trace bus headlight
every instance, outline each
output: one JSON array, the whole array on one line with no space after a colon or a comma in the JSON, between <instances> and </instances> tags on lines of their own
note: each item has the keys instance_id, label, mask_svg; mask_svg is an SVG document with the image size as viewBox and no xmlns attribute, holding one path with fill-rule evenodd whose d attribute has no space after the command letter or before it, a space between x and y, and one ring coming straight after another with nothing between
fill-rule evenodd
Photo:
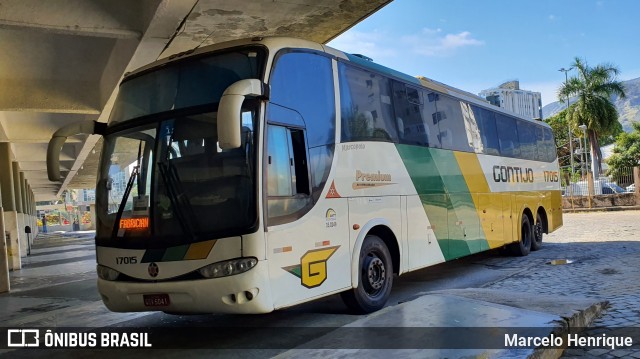
<instances>
[{"instance_id":1,"label":"bus headlight","mask_svg":"<svg viewBox=\"0 0 640 359\"><path fill-rule=\"evenodd\" d=\"M214 278L234 275L242 273L247 271L257 265L258 261L257 259L252 257L242 258L219 262L206 266L197 270L203 276L207 278Z\"/></svg>"},{"instance_id":2,"label":"bus headlight","mask_svg":"<svg viewBox=\"0 0 640 359\"><path fill-rule=\"evenodd\" d=\"M105 280L111 281L115 281L119 275L120 273L117 271L108 267L100 265L97 265L97 269L98 277Z\"/></svg>"}]
</instances>

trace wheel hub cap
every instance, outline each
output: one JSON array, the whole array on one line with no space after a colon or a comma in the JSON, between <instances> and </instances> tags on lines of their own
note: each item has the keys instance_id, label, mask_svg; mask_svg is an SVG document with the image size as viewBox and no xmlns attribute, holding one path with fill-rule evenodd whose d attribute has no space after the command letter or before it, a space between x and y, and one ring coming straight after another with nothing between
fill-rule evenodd
<instances>
[{"instance_id":1,"label":"wheel hub cap","mask_svg":"<svg viewBox=\"0 0 640 359\"><path fill-rule=\"evenodd\" d=\"M384 284L386 276L385 277L386 271L384 265L381 259L377 258L373 258L369 263L367 270L367 274L369 283L373 289L377 290L381 288Z\"/></svg>"}]
</instances>

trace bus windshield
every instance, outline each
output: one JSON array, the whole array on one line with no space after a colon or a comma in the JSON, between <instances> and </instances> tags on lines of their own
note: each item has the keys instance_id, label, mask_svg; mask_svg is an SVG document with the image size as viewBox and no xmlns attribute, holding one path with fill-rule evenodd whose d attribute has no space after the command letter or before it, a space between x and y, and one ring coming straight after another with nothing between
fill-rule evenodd
<instances>
[{"instance_id":1,"label":"bus windshield","mask_svg":"<svg viewBox=\"0 0 640 359\"><path fill-rule=\"evenodd\" d=\"M242 144L238 149L223 150L218 146L217 129L217 106L224 88L242 78L260 78L255 49L251 58L240 63L235 53L222 54L227 60L216 59L216 55L195 61L181 63L142 75L124 83L114 108L113 121L120 122L104 139L100 172L96 192L97 231L96 240L98 245L125 248L162 248L240 234L249 232L257 220L255 167L256 153L254 144L258 105L257 101L245 101L241 116ZM206 69L199 77L191 74L192 69L203 64L216 63L217 70ZM220 64L236 57L222 69ZM135 120L131 126L127 126L126 120Z\"/></svg>"}]
</instances>

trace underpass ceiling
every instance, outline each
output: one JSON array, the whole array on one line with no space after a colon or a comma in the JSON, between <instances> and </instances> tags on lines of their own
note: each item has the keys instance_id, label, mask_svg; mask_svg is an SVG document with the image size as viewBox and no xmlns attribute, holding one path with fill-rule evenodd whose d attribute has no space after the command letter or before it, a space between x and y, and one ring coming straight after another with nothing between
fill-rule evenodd
<instances>
[{"instance_id":1,"label":"underpass ceiling","mask_svg":"<svg viewBox=\"0 0 640 359\"><path fill-rule=\"evenodd\" d=\"M101 145L98 136L74 136L64 145L61 155L61 182L48 182L46 174L46 146L53 132L64 125L80 121L107 121L117 90L117 85L126 71L132 71L157 59L198 47L233 39L258 36L288 36L299 37L322 43L327 42L390 2L390 0L163 0L65 0L51 1L29 0L0 0L0 142L11 142L12 156L31 185L38 201L54 199L66 188L94 188Z\"/></svg>"}]
</instances>

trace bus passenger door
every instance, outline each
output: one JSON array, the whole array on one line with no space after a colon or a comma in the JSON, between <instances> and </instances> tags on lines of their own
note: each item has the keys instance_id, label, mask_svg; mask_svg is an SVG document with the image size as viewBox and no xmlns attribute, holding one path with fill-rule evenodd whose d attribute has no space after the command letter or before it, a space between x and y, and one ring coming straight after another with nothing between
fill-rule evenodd
<instances>
[{"instance_id":1,"label":"bus passenger door","mask_svg":"<svg viewBox=\"0 0 640 359\"><path fill-rule=\"evenodd\" d=\"M307 148L305 138L306 133L305 129L268 124L267 129L267 144L265 158L267 201L267 256L271 281L273 301L276 309L296 304L334 292L348 288L351 284L350 275L350 253L348 239L348 216L346 199L339 198L333 199L319 198L315 204L311 195Z\"/></svg>"}]
</instances>

